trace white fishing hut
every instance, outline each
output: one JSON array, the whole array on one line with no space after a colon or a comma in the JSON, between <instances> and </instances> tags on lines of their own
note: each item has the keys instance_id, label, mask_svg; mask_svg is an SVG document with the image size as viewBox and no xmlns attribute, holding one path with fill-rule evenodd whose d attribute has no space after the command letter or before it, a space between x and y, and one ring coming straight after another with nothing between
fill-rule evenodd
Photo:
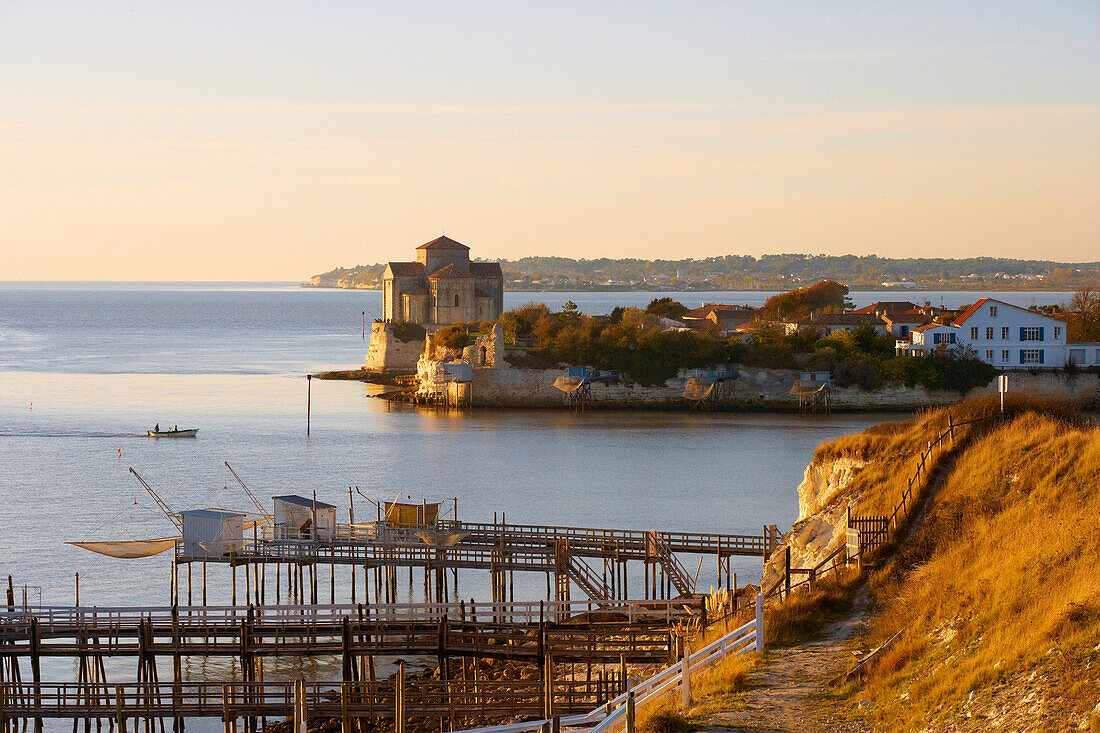
<instances>
[{"instance_id":1,"label":"white fishing hut","mask_svg":"<svg viewBox=\"0 0 1100 733\"><path fill-rule=\"evenodd\" d=\"M274 496L274 539L330 539L335 535L336 525L336 506L310 498L294 495Z\"/></svg>"},{"instance_id":2,"label":"white fishing hut","mask_svg":"<svg viewBox=\"0 0 1100 733\"><path fill-rule=\"evenodd\" d=\"M184 554L194 557L220 557L242 550L244 543L243 527L245 514L211 509L180 511Z\"/></svg>"}]
</instances>

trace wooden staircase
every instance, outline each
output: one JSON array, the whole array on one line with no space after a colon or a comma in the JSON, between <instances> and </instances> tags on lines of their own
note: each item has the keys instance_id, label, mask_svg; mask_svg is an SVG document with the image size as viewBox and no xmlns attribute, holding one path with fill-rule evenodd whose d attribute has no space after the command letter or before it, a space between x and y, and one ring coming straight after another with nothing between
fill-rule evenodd
<instances>
[{"instance_id":1,"label":"wooden staircase","mask_svg":"<svg viewBox=\"0 0 1100 733\"><path fill-rule=\"evenodd\" d=\"M652 531L647 533L647 551L662 567L673 585L682 596L694 595L694 580L669 547L667 543L659 532Z\"/></svg>"}]
</instances>

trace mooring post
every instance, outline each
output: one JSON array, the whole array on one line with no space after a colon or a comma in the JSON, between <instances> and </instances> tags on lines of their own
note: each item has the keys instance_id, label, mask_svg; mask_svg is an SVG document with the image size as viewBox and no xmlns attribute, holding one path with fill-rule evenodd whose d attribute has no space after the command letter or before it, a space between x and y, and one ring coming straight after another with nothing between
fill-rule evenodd
<instances>
[{"instance_id":1,"label":"mooring post","mask_svg":"<svg viewBox=\"0 0 1100 733\"><path fill-rule=\"evenodd\" d=\"M79 572L75 572L75 606L78 607L80 606L80 579Z\"/></svg>"},{"instance_id":2,"label":"mooring post","mask_svg":"<svg viewBox=\"0 0 1100 733\"><path fill-rule=\"evenodd\" d=\"M628 692L626 703L626 712L625 733L635 733L635 700L633 692Z\"/></svg>"},{"instance_id":3,"label":"mooring post","mask_svg":"<svg viewBox=\"0 0 1100 733\"><path fill-rule=\"evenodd\" d=\"M307 438L310 434L311 410L311 383L312 375L307 374Z\"/></svg>"}]
</instances>

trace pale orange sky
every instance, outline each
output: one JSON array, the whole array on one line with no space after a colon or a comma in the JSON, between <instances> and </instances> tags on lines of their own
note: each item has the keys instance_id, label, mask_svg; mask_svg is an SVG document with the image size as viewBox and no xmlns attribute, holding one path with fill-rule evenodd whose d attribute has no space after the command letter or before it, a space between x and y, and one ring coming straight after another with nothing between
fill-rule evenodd
<instances>
[{"instance_id":1,"label":"pale orange sky","mask_svg":"<svg viewBox=\"0 0 1100 733\"><path fill-rule=\"evenodd\" d=\"M838 5L824 17L798 19L744 4L654 5L624 26L589 9L483 5L366 13L340 6L222 4L140 5L123 13L111 4L0 3L0 280L301 280L336 266L410 258L412 248L445 231L484 257L543 255L667 258L794 252L964 257L982 255L1075 261L1100 259L1100 74L1096 6L1088 3L1010 4L942 22L949 5L922 4L868 18L865 6Z\"/></svg>"}]
</instances>

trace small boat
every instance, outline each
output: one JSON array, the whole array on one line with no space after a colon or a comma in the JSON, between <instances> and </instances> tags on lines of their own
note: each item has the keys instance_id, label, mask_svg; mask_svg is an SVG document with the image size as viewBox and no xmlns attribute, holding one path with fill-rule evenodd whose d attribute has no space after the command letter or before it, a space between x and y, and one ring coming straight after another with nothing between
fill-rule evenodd
<instances>
[{"instance_id":1,"label":"small boat","mask_svg":"<svg viewBox=\"0 0 1100 733\"><path fill-rule=\"evenodd\" d=\"M151 430L147 432L148 437L161 438L191 438L196 437L198 430L197 428L193 429L180 429L165 431L157 431Z\"/></svg>"}]
</instances>

